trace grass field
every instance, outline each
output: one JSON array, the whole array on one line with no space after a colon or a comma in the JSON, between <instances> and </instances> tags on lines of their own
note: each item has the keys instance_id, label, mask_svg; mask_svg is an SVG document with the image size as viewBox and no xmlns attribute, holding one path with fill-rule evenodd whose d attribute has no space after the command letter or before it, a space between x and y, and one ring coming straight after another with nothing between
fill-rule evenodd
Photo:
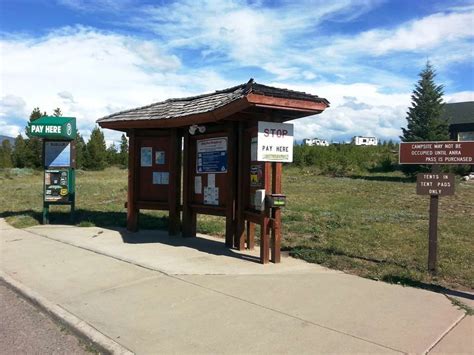
<instances>
[{"instance_id":1,"label":"grass field","mask_svg":"<svg viewBox=\"0 0 474 355\"><path fill-rule=\"evenodd\" d=\"M428 208L429 197L415 195L415 184L397 173L339 178L324 177L314 174L310 168L284 168L283 188L288 198L288 205L283 211L283 249L289 250L293 256L330 267L370 278L418 286L435 285L465 289L474 289L474 183L457 183L455 196L440 198L439 241L439 272L435 277L426 272L427 255ZM126 198L127 171L114 168L99 172L77 171L77 224L81 226L125 226L124 202ZM24 227L38 224L41 216L42 196L42 173L29 170L13 170L0 172L0 215L7 218L8 222L17 227ZM224 219L208 216L199 216L197 231L222 236L224 229ZM166 213L146 210L140 217L141 228L167 228ZM67 207L54 207L52 217L52 223L67 221L66 216Z\"/></svg>"}]
</instances>

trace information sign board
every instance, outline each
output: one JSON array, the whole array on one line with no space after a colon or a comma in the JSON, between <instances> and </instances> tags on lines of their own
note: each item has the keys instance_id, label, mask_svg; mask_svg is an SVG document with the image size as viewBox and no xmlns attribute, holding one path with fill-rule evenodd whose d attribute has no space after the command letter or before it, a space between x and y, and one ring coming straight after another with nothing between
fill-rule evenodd
<instances>
[{"instance_id":1,"label":"information sign board","mask_svg":"<svg viewBox=\"0 0 474 355\"><path fill-rule=\"evenodd\" d=\"M227 173L227 137L218 137L216 138L202 139L197 141L196 172L199 173Z\"/></svg>"},{"instance_id":2,"label":"information sign board","mask_svg":"<svg viewBox=\"0 0 474 355\"><path fill-rule=\"evenodd\" d=\"M45 167L71 167L71 145L70 141L46 141L44 148L44 159L45 159L44 163Z\"/></svg>"},{"instance_id":3,"label":"information sign board","mask_svg":"<svg viewBox=\"0 0 474 355\"><path fill-rule=\"evenodd\" d=\"M449 173L417 173L417 178L416 193L419 195L434 195L443 196L454 195L455 178L455 174Z\"/></svg>"},{"instance_id":4,"label":"information sign board","mask_svg":"<svg viewBox=\"0 0 474 355\"><path fill-rule=\"evenodd\" d=\"M454 141L439 141L437 142L406 142L400 143L399 158L399 163L402 164L474 164L474 141L464 141L460 142Z\"/></svg>"},{"instance_id":5,"label":"information sign board","mask_svg":"<svg viewBox=\"0 0 474 355\"><path fill-rule=\"evenodd\" d=\"M259 121L258 124L257 153L257 161L278 162L293 162L293 124L288 124Z\"/></svg>"}]
</instances>

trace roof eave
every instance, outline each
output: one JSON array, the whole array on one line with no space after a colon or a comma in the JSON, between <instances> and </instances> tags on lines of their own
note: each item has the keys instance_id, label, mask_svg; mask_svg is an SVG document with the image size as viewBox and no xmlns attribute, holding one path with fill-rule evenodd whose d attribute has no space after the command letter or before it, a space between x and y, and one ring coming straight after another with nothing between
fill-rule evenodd
<instances>
[{"instance_id":1,"label":"roof eave","mask_svg":"<svg viewBox=\"0 0 474 355\"><path fill-rule=\"evenodd\" d=\"M220 107L212 111L184 116L178 118L162 119L136 120L98 120L97 122L101 128L105 128L119 130L137 128L176 128L189 126L193 124L201 124L219 121L225 118L250 107L252 105L246 100L245 96L226 105Z\"/></svg>"},{"instance_id":2,"label":"roof eave","mask_svg":"<svg viewBox=\"0 0 474 355\"><path fill-rule=\"evenodd\" d=\"M317 101L297 99L292 99L282 98L251 93L246 96L248 102L254 106L280 109L307 112L313 112L316 114L323 112L328 106L329 108L329 103L325 100Z\"/></svg>"}]
</instances>

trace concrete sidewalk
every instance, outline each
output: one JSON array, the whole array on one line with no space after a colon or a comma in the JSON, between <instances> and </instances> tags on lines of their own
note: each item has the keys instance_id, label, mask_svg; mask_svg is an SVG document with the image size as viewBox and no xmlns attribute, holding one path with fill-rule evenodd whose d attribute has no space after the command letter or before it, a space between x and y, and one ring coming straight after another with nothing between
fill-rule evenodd
<instances>
[{"instance_id":1,"label":"concrete sidewalk","mask_svg":"<svg viewBox=\"0 0 474 355\"><path fill-rule=\"evenodd\" d=\"M0 219L0 266L5 274L83 320L108 337L139 354L164 353L408 353L440 352L472 353L472 319L459 310L443 295L422 290L377 282L330 270L287 257L278 265L261 265L253 261L259 252L239 252L226 250L221 240L207 237L184 240L178 237L169 237L159 231L145 231L133 235L121 230L59 226L42 226L21 230L13 229Z\"/></svg>"}]
</instances>

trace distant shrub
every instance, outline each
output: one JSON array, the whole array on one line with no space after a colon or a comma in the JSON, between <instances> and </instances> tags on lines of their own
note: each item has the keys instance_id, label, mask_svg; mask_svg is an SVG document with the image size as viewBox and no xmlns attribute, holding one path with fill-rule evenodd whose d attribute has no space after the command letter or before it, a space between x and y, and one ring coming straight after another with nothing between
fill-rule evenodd
<instances>
[{"instance_id":1,"label":"distant shrub","mask_svg":"<svg viewBox=\"0 0 474 355\"><path fill-rule=\"evenodd\" d=\"M313 167L325 175L340 176L344 176L372 172L388 172L396 170L397 166L397 149L387 145L379 146L332 145L328 147L318 146L294 146L294 163L301 167Z\"/></svg>"}]
</instances>

